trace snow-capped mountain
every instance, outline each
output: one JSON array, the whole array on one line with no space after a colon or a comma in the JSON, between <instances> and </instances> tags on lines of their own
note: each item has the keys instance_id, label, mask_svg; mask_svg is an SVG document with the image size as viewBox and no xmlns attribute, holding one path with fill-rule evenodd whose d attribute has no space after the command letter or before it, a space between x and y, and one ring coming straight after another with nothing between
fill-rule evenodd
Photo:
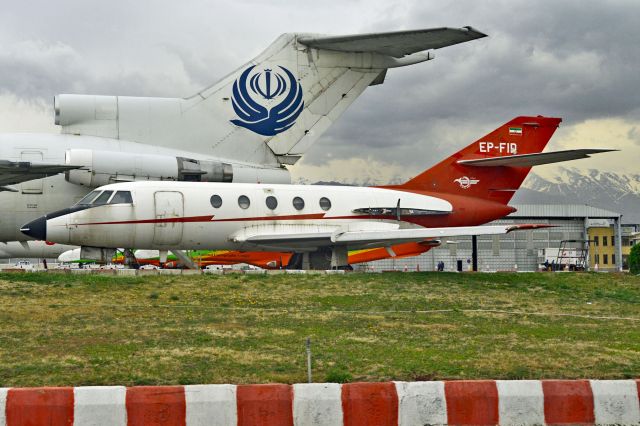
<instances>
[{"instance_id":1,"label":"snow-capped mountain","mask_svg":"<svg viewBox=\"0 0 640 426\"><path fill-rule=\"evenodd\" d=\"M553 203L570 203L587 204L623 214L623 223L635 224L640 223L640 174L628 175L601 171L592 169L585 172L574 168L559 167L557 175L550 179L543 178L533 172L526 180L522 189L517 192L510 204Z\"/></svg>"}]
</instances>

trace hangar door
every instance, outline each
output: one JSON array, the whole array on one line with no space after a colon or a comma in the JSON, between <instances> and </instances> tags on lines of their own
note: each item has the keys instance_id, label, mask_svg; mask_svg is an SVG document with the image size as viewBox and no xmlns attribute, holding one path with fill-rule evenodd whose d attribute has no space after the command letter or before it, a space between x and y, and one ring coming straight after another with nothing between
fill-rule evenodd
<instances>
[{"instance_id":1,"label":"hangar door","mask_svg":"<svg viewBox=\"0 0 640 426\"><path fill-rule=\"evenodd\" d=\"M169 191L159 191L154 193L155 211L155 218L160 220L154 225L154 244L169 246L179 243L182 238L183 230L183 222L174 219L184 218L183 194L181 192Z\"/></svg>"}]
</instances>

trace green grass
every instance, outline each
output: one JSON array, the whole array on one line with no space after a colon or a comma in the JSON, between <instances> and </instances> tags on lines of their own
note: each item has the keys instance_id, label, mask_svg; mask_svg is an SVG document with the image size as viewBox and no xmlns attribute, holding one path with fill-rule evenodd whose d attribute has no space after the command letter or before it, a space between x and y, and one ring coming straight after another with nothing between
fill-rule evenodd
<instances>
[{"instance_id":1,"label":"green grass","mask_svg":"<svg viewBox=\"0 0 640 426\"><path fill-rule=\"evenodd\" d=\"M329 275L232 275L127 277L30 273L26 274L0 274L0 386L109 385L294 382L306 382L305 337L311 336L314 380L355 381L507 378L627 378L640 376L640 277L614 274L479 274L409 273Z\"/></svg>"}]
</instances>

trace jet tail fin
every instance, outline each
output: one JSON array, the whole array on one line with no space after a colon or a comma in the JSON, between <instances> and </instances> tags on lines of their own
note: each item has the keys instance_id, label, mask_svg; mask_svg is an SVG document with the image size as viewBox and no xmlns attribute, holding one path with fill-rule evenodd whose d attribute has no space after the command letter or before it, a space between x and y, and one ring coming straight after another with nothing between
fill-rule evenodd
<instances>
[{"instance_id":1,"label":"jet tail fin","mask_svg":"<svg viewBox=\"0 0 640 426\"><path fill-rule=\"evenodd\" d=\"M543 150L561 122L561 118L537 117L517 117L407 182L399 186L400 188L461 195L486 199L507 204L526 177L535 161L536 156Z\"/></svg>"},{"instance_id":2,"label":"jet tail fin","mask_svg":"<svg viewBox=\"0 0 640 426\"><path fill-rule=\"evenodd\" d=\"M59 95L55 100L56 124L61 124L63 133L99 136L180 149L209 155L226 160L273 166L294 164L310 147L369 86L383 83L387 69L426 61L434 58L431 50L480 38L486 35L468 27L343 36L328 36L312 34L284 34L254 59L211 86L186 99L74 95Z\"/></svg>"}]
</instances>

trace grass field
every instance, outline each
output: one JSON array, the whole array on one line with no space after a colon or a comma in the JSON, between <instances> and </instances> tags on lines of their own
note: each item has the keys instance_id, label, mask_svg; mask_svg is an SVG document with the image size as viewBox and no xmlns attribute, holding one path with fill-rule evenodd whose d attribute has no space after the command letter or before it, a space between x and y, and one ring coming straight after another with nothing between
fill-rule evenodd
<instances>
[{"instance_id":1,"label":"grass field","mask_svg":"<svg viewBox=\"0 0 640 426\"><path fill-rule=\"evenodd\" d=\"M640 277L614 274L487 274L405 273L332 275L260 275L115 277L33 273L29 274L0 274L0 386L147 384L306 382L304 338L312 337L314 381L354 381L507 378L627 378L640 376Z\"/></svg>"}]
</instances>

